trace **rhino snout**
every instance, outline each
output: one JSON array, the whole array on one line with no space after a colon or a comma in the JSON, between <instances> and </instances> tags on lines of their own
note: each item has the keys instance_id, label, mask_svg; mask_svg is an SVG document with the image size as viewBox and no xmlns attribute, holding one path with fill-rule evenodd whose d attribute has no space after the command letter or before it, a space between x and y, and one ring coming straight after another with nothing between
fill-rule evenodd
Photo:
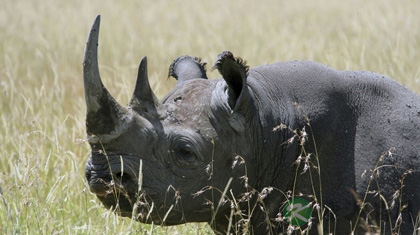
<instances>
[{"instance_id":1,"label":"rhino snout","mask_svg":"<svg viewBox=\"0 0 420 235\"><path fill-rule=\"evenodd\" d=\"M136 192L137 188L136 180L137 176L136 176L134 168L130 164L124 163L122 156L107 156L100 154L93 154L89 159L85 166L85 173L87 181L91 192L95 194L100 197L102 197L112 193L118 191L122 192L127 195Z\"/></svg>"}]
</instances>

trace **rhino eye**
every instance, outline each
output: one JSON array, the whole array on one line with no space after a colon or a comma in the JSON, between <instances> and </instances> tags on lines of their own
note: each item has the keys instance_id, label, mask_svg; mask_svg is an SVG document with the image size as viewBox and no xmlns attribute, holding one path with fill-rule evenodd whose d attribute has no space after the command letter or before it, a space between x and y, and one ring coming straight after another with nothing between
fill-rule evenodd
<instances>
[{"instance_id":1,"label":"rhino eye","mask_svg":"<svg viewBox=\"0 0 420 235\"><path fill-rule=\"evenodd\" d=\"M175 161L182 165L186 166L187 165L194 165L197 159L197 155L192 145L189 144L184 141L180 141L174 144L173 153L174 153Z\"/></svg>"},{"instance_id":2,"label":"rhino eye","mask_svg":"<svg viewBox=\"0 0 420 235\"><path fill-rule=\"evenodd\" d=\"M184 145L186 146L181 146L175 150L175 154L177 155L178 159L178 160L188 162L192 162L196 160L196 156L194 151L193 150L189 145Z\"/></svg>"},{"instance_id":3,"label":"rhino eye","mask_svg":"<svg viewBox=\"0 0 420 235\"><path fill-rule=\"evenodd\" d=\"M190 149L186 148L183 148L179 150L179 154L183 156L188 156L192 154L190 153L192 153Z\"/></svg>"},{"instance_id":4,"label":"rhino eye","mask_svg":"<svg viewBox=\"0 0 420 235\"><path fill-rule=\"evenodd\" d=\"M179 150L177 154L179 155L179 157L183 158L183 159L188 161L189 160L193 160L195 159L194 154L190 149L186 148L183 148Z\"/></svg>"}]
</instances>

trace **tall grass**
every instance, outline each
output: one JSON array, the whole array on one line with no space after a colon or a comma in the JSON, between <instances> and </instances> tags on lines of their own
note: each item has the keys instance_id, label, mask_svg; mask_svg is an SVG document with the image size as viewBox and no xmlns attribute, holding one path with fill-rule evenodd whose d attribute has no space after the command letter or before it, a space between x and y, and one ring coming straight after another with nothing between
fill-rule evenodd
<instances>
[{"instance_id":1,"label":"tall grass","mask_svg":"<svg viewBox=\"0 0 420 235\"><path fill-rule=\"evenodd\" d=\"M174 86L174 81L166 79L168 65L179 55L188 54L201 57L211 64L222 50L230 50L236 55L245 58L251 66L279 61L301 59L315 60L341 70L371 70L394 78L420 94L420 4L415 0L334 1L330 0L313 1L301 0L291 2L270 0L264 1L162 1L115 1L49 0L41 1L19 0L2 0L0 11L0 234L84 234L183 233L204 234L211 232L207 225L193 224L167 228L144 225L120 218L106 211L87 187L83 171L84 163L89 155L89 148L85 140L85 109L81 71L81 64L86 37L94 17L98 14L103 15L100 37L99 58L102 78L112 94L123 104L127 103L134 87L136 68L141 57L145 55L149 56L149 74L152 86L160 98ZM215 71L210 77L219 77Z\"/></svg>"}]
</instances>

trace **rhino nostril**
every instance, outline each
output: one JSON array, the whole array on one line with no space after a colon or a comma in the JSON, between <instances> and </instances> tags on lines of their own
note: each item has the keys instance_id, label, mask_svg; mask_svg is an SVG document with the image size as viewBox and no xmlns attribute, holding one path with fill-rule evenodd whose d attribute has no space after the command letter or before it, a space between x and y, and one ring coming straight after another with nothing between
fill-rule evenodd
<instances>
[{"instance_id":1,"label":"rhino nostril","mask_svg":"<svg viewBox=\"0 0 420 235\"><path fill-rule=\"evenodd\" d=\"M85 175L88 181L90 181L92 174L91 176L91 172L86 170L85 173Z\"/></svg>"},{"instance_id":2,"label":"rhino nostril","mask_svg":"<svg viewBox=\"0 0 420 235\"><path fill-rule=\"evenodd\" d=\"M129 179L130 181L132 177L128 174L123 172L119 172L115 174L114 173L114 177L122 183L120 184L123 184L129 181Z\"/></svg>"}]
</instances>

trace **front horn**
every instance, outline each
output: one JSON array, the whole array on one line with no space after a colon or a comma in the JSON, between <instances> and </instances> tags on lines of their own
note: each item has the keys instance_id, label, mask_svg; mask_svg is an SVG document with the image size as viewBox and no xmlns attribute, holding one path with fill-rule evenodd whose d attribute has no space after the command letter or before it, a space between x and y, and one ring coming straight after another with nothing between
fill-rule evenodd
<instances>
[{"instance_id":1,"label":"front horn","mask_svg":"<svg viewBox=\"0 0 420 235\"><path fill-rule=\"evenodd\" d=\"M87 112L86 125L88 134L92 135L92 134L96 135L107 134L111 133L119 125L126 110L125 108L118 104L118 102L112 97L104 86L101 80L98 65L97 51L99 34L100 20L100 15L98 15L95 20L91 28L87 41L84 54L83 65L83 75L85 95L85 99L87 107Z\"/></svg>"}]
</instances>

